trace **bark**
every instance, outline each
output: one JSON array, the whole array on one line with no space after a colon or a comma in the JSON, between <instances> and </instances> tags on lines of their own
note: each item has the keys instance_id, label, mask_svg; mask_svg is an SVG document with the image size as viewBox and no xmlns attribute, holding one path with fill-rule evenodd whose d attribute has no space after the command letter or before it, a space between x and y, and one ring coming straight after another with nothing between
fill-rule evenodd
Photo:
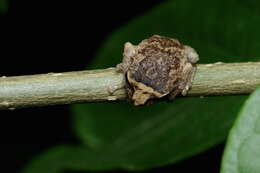
<instances>
[{"instance_id":1,"label":"bark","mask_svg":"<svg viewBox=\"0 0 260 173\"><path fill-rule=\"evenodd\" d=\"M0 109L8 109L12 110L17 108L37 106L41 106L61 104L67 104L87 102L126 100L127 98L126 92L124 88L123 74L115 72L115 68L107 68L109 69L82 71L74 72L56 73L11 77L6 77L4 76L0 78ZM195 76L192 88L189 92L187 96L198 96L221 95L248 94L254 91L258 87L260 86L260 62L250 62L246 63L226 63L204 64L198 65L198 69Z\"/></svg>"}]
</instances>

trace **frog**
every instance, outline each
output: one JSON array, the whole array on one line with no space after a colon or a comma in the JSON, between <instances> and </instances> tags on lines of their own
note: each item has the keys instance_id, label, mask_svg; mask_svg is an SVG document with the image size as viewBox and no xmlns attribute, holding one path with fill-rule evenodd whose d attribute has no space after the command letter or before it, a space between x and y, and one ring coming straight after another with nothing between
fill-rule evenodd
<instances>
[{"instance_id":1,"label":"frog","mask_svg":"<svg viewBox=\"0 0 260 173\"><path fill-rule=\"evenodd\" d=\"M116 68L117 72L123 73L126 85L126 89L129 97L134 103L135 106L144 105L148 104L159 98L168 97L171 101L180 94L184 96L186 95L191 87L197 68L196 64L199 60L199 56L195 49L187 45L183 45L176 39L158 35L154 35L144 40L137 45L127 42L124 45L123 57L122 62L117 65Z\"/></svg>"}]
</instances>

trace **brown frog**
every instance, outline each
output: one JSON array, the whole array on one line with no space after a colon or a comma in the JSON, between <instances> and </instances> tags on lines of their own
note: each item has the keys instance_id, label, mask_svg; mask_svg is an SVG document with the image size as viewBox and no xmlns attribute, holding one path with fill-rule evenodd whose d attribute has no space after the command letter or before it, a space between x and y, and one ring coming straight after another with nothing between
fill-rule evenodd
<instances>
[{"instance_id":1,"label":"brown frog","mask_svg":"<svg viewBox=\"0 0 260 173\"><path fill-rule=\"evenodd\" d=\"M135 105L144 105L149 101L154 99L163 97L168 95L171 100L180 93L185 96L192 85L192 81L196 70L196 63L199 59L199 57L195 50L189 46L181 44L178 40L157 35L156 35L144 40L138 45L133 45L129 42L125 43L122 63L117 65L117 71L124 73L127 85L128 95L133 100Z\"/></svg>"}]
</instances>

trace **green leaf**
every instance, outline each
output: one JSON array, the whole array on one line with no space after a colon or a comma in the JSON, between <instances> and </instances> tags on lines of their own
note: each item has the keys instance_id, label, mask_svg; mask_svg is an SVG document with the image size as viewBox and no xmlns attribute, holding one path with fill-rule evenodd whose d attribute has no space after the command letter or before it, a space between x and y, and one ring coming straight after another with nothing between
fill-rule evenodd
<instances>
[{"instance_id":1,"label":"green leaf","mask_svg":"<svg viewBox=\"0 0 260 173\"><path fill-rule=\"evenodd\" d=\"M238 111L246 96L226 96L224 97L190 98L176 99L172 103L164 102L157 103L151 106L137 108L128 103L106 103L84 104L74 106L74 112L75 128L78 135L86 145L90 146L98 150L106 146L111 145L115 153L120 150L126 150L126 154L122 156L125 160L123 166L124 168L136 170L145 169L176 162L205 150L219 143L224 140L236 116ZM230 62L251 61L255 57L260 57L260 33L256 26L260 27L260 16L244 6L244 2L220 0L216 1L199 0L199 1L178 0L176 1L168 1L147 14L132 21L127 25L111 35L100 50L100 54L94 60L90 68L103 68L113 66L120 62L124 42L130 41L136 44L143 39L155 34L163 35L177 38L182 42L193 46L200 53L200 63L212 63L218 61ZM118 147L117 143L121 143Z\"/></svg>"},{"instance_id":2,"label":"green leaf","mask_svg":"<svg viewBox=\"0 0 260 173\"><path fill-rule=\"evenodd\" d=\"M259 173L260 171L260 113L260 89L256 90L246 102L243 107L235 123L230 132L222 161L222 165L221 172L224 173Z\"/></svg>"},{"instance_id":3,"label":"green leaf","mask_svg":"<svg viewBox=\"0 0 260 173\"><path fill-rule=\"evenodd\" d=\"M100 154L92 160L92 165L100 159L104 159L108 161L111 168L122 168L130 170L142 170L176 162L206 150L224 140L246 96L223 96L219 97L189 98L178 98L171 102L162 101L146 107L135 107L130 103L126 102L100 103L79 104L72 107L75 132L84 144ZM260 57L260 31L260 16L258 12L260 8L260 1L218 0L213 1L203 0L170 0L163 3L146 14L133 20L112 34L100 49L98 56L93 61L89 69L104 68L114 66L121 61L123 45L127 40L135 44L154 34L177 38L183 43L190 45L196 49L200 55L200 63L251 61L253 57ZM75 154L71 159L75 165L71 164L68 168L79 168L92 169L92 167L84 167L90 160L87 155L83 156ZM50 153L49 159L58 165L63 161L61 156L53 160ZM73 161L79 158L83 160L77 164ZM48 159L41 163L48 167ZM106 165L99 170L107 170ZM249 5L252 1L257 4Z\"/></svg>"},{"instance_id":4,"label":"green leaf","mask_svg":"<svg viewBox=\"0 0 260 173\"><path fill-rule=\"evenodd\" d=\"M22 173L53 173L62 172L65 170L78 170L76 171L89 170L98 171L104 169L108 170L113 169L115 164L116 160L109 160L112 158L103 157L103 153L99 152L92 151L85 147L65 146L59 146L51 149L47 152L33 159L33 161L24 169Z\"/></svg>"},{"instance_id":5,"label":"green leaf","mask_svg":"<svg viewBox=\"0 0 260 173\"><path fill-rule=\"evenodd\" d=\"M8 8L7 4L7 0L0 0L0 13L4 13L7 12L7 8Z\"/></svg>"}]
</instances>

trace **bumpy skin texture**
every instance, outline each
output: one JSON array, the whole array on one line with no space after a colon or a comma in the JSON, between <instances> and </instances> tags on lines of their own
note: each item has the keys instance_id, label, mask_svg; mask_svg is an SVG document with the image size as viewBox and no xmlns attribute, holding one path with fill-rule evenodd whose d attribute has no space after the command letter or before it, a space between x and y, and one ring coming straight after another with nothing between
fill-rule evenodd
<instances>
[{"instance_id":1,"label":"bumpy skin texture","mask_svg":"<svg viewBox=\"0 0 260 173\"><path fill-rule=\"evenodd\" d=\"M135 46L128 42L125 44L122 63L117 65L117 70L125 74L129 97L133 100L135 105L144 105L149 101L154 99L163 97L168 95L171 100L180 93L185 96L192 85L192 81L196 70L196 63L199 59L198 55L194 49L188 46L182 44L177 40L171 38L155 35L142 41L139 45Z\"/></svg>"}]
</instances>

